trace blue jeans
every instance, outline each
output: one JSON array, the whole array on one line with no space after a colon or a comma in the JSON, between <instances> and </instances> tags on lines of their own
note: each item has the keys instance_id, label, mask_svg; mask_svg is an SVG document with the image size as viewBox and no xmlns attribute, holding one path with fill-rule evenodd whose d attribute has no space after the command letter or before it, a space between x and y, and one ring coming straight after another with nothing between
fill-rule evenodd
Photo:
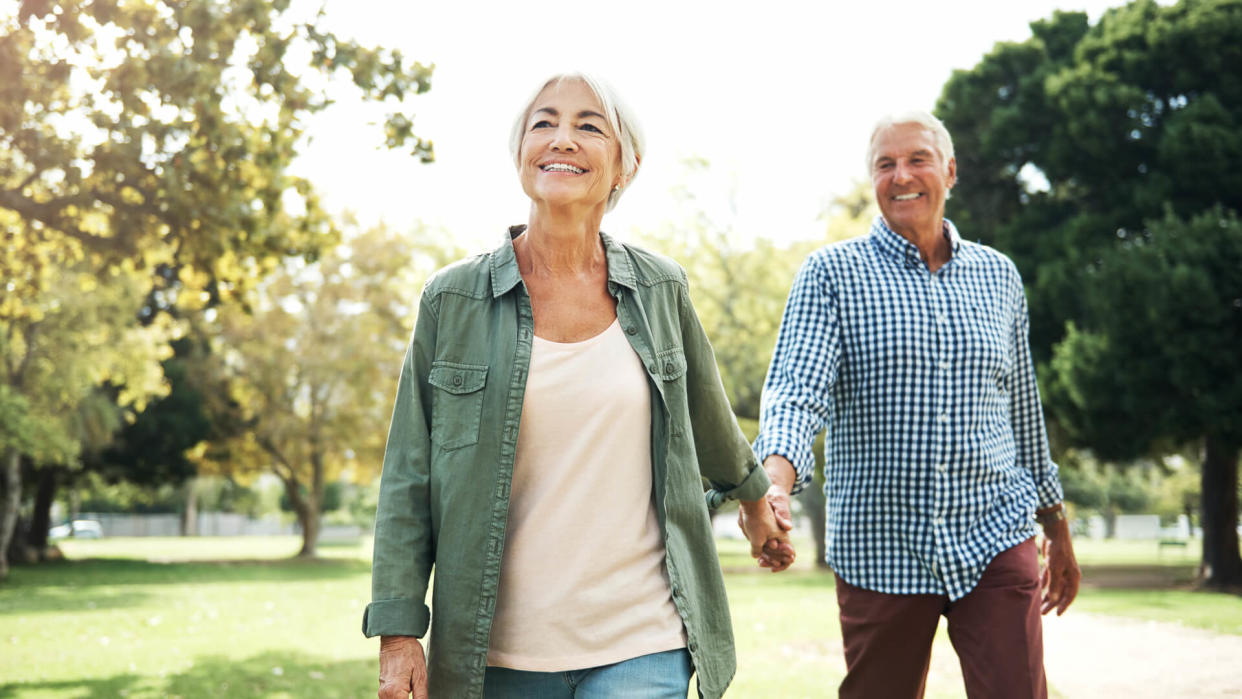
<instances>
[{"instance_id":1,"label":"blue jeans","mask_svg":"<svg viewBox=\"0 0 1242 699\"><path fill-rule=\"evenodd\" d=\"M498 667L486 667L484 695L487 699L686 699L692 669L690 654L684 648L641 656L609 665L561 672L542 672L524 671Z\"/></svg>"}]
</instances>

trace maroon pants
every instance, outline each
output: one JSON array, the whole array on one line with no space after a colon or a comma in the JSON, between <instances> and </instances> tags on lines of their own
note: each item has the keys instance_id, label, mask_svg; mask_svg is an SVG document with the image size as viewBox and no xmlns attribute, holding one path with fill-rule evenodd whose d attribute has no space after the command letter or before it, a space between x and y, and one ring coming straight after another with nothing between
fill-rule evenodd
<instances>
[{"instance_id":1,"label":"maroon pants","mask_svg":"<svg viewBox=\"0 0 1242 699\"><path fill-rule=\"evenodd\" d=\"M934 635L942 613L947 619L950 638L959 658L969 698L1044 699L1048 696L1044 672L1038 555L1033 538L997 555L988 566L975 589L962 598L951 603L945 595L921 594L900 595L880 593L856 587L837 577L836 588L848 675L840 686L839 697L888 699L921 698L924 693Z\"/></svg>"}]
</instances>

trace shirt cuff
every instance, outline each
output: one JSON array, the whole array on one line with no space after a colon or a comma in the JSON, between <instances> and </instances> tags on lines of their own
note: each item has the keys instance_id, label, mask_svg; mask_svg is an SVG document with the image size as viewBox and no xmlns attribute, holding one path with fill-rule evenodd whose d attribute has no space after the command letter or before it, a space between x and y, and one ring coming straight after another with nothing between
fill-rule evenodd
<instances>
[{"instance_id":1,"label":"shirt cuff","mask_svg":"<svg viewBox=\"0 0 1242 699\"><path fill-rule=\"evenodd\" d=\"M811 481L811 475L814 470L814 458L808 445L804 445L801 450L796 448L800 441L793 433L776 428L762 432L754 442L753 449L761 465L773 454L782 456L791 463L795 471L795 478L791 495L798 495Z\"/></svg>"},{"instance_id":2,"label":"shirt cuff","mask_svg":"<svg viewBox=\"0 0 1242 699\"><path fill-rule=\"evenodd\" d=\"M1063 490L1059 479L1057 465L1050 465L1048 472L1036 483L1037 499L1037 509L1045 509L1064 502Z\"/></svg>"},{"instance_id":3,"label":"shirt cuff","mask_svg":"<svg viewBox=\"0 0 1242 699\"><path fill-rule=\"evenodd\" d=\"M732 489L722 493L725 497L739 500L750 501L760 500L764 497L771 485L770 480L765 470L760 464L752 469L743 482Z\"/></svg>"},{"instance_id":4,"label":"shirt cuff","mask_svg":"<svg viewBox=\"0 0 1242 699\"><path fill-rule=\"evenodd\" d=\"M364 611L362 630L367 638L378 636L408 636L421 637L425 635L429 625L430 611L426 604L410 599L391 599L371 602Z\"/></svg>"}]
</instances>

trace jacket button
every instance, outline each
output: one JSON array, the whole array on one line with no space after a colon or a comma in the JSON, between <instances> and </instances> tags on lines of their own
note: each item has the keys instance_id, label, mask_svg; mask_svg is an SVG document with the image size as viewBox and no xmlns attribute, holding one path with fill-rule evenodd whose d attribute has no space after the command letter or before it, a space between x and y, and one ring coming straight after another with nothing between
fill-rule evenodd
<instances>
[{"instance_id":1,"label":"jacket button","mask_svg":"<svg viewBox=\"0 0 1242 699\"><path fill-rule=\"evenodd\" d=\"M463 382L462 375L455 375L453 380L454 386L461 386Z\"/></svg>"},{"instance_id":2,"label":"jacket button","mask_svg":"<svg viewBox=\"0 0 1242 699\"><path fill-rule=\"evenodd\" d=\"M672 362L667 362L664 369L666 374L672 374L675 368Z\"/></svg>"},{"instance_id":3,"label":"jacket button","mask_svg":"<svg viewBox=\"0 0 1242 699\"><path fill-rule=\"evenodd\" d=\"M637 333L637 329L636 327L631 325L626 328L626 330L627 334L631 335L631 336L636 334Z\"/></svg>"}]
</instances>

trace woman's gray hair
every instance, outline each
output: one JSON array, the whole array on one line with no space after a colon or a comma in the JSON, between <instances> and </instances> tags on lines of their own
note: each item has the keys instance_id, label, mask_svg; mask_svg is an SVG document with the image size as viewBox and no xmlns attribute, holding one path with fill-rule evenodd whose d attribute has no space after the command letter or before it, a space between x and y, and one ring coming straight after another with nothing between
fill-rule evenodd
<instances>
[{"instance_id":1,"label":"woman's gray hair","mask_svg":"<svg viewBox=\"0 0 1242 699\"><path fill-rule=\"evenodd\" d=\"M882 130L902 124L916 124L926 129L932 133L935 147L941 158L943 167L947 170L949 161L955 157L952 139L944 124L936 117L928 112L916 110L885 115L875 122L872 130L867 152L867 172L870 173L873 167L874 149L876 138Z\"/></svg>"},{"instance_id":2,"label":"woman's gray hair","mask_svg":"<svg viewBox=\"0 0 1242 699\"><path fill-rule=\"evenodd\" d=\"M617 135L620 145L620 158L623 180L618 188L610 192L605 211L611 211L634 178L645 150L645 137L634 113L609 84L590 74L581 72L569 72L555 75L544 81L531 95L519 113L510 133L510 149L515 165L520 168L520 150L530 112L540 93L549 86L566 81L578 80L585 84L599 101L613 133Z\"/></svg>"}]
</instances>

